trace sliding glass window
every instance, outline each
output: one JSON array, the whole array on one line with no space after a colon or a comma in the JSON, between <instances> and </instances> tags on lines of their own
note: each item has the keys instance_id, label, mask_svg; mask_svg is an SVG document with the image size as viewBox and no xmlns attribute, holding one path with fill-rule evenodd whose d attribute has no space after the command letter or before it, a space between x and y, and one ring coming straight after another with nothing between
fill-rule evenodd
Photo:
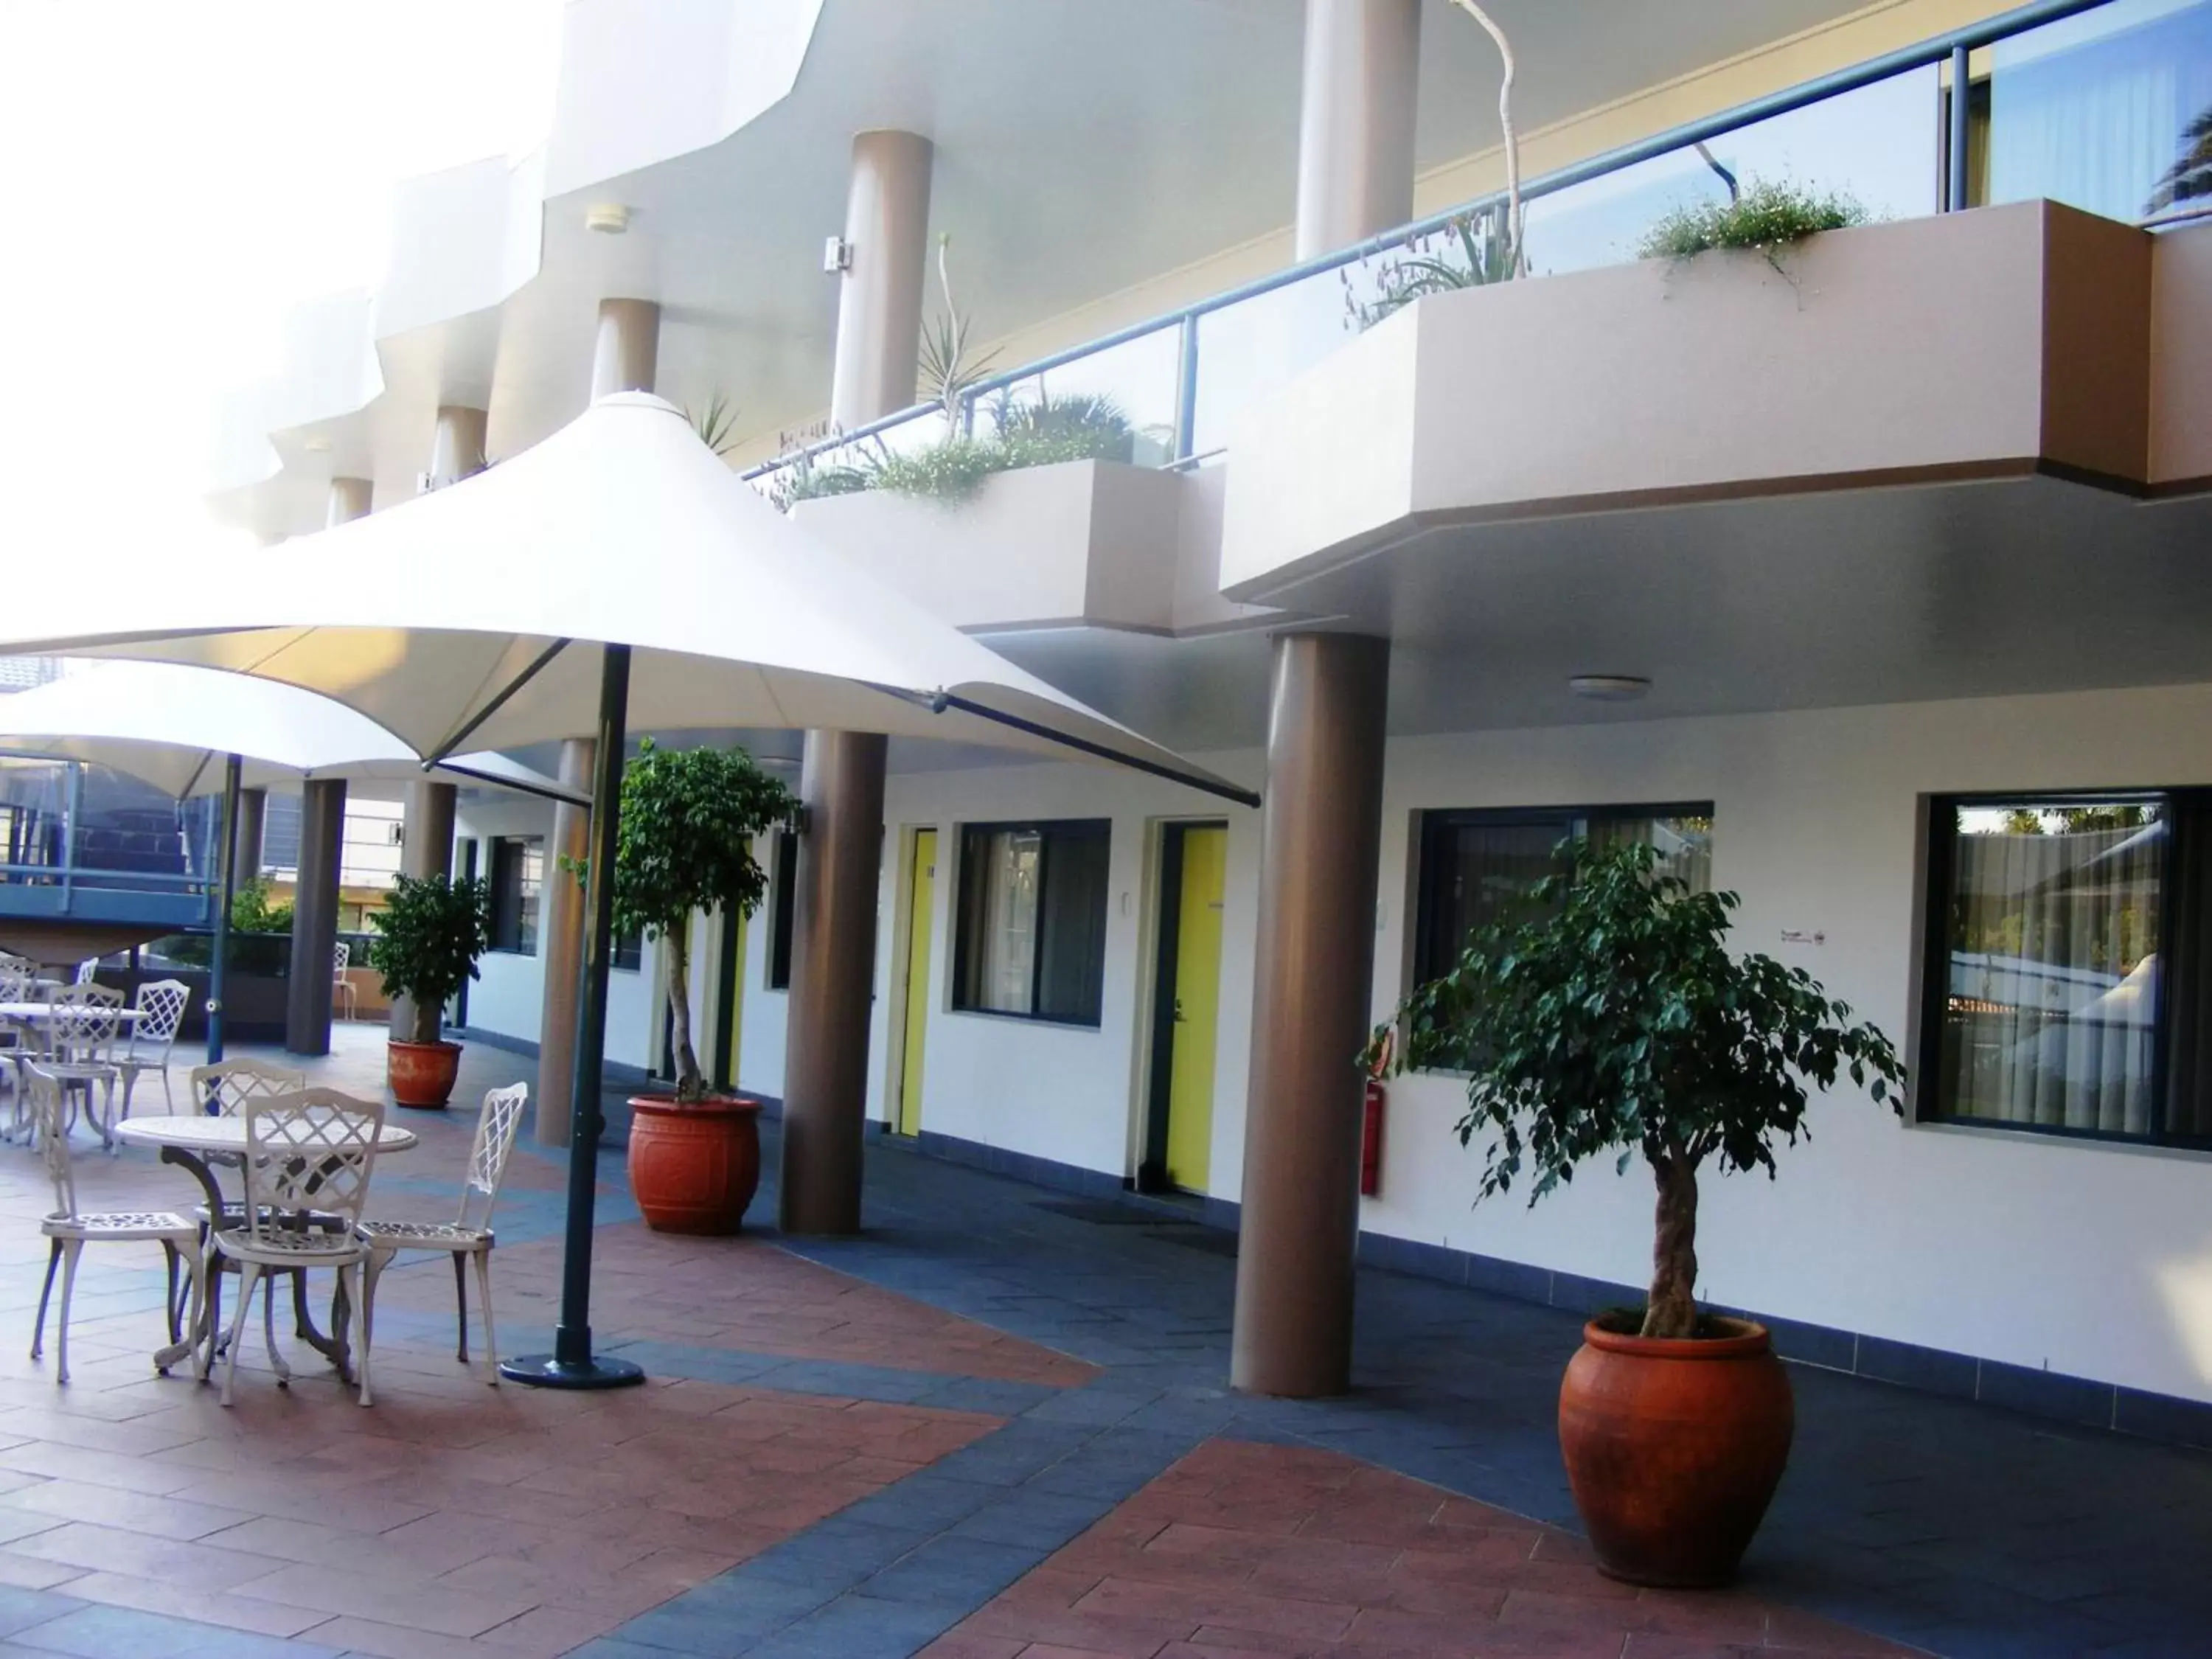
<instances>
[{"instance_id":1,"label":"sliding glass window","mask_svg":"<svg viewBox=\"0 0 2212 1659\"><path fill-rule=\"evenodd\" d=\"M1110 824L1104 819L1011 825L969 825L962 832L954 1007L1071 1024L1097 1025L1101 1022Z\"/></svg>"}]
</instances>

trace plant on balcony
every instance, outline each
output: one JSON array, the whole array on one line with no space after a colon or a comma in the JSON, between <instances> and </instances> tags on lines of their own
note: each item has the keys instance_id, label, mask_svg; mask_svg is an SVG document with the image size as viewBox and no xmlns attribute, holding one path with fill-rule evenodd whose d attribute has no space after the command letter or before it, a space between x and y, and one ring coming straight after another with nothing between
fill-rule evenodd
<instances>
[{"instance_id":1,"label":"plant on balcony","mask_svg":"<svg viewBox=\"0 0 2212 1659\"><path fill-rule=\"evenodd\" d=\"M844 464L819 465L812 455L803 455L774 486L772 498L778 509L787 512L799 501L859 493L871 487L866 474L860 467Z\"/></svg>"},{"instance_id":2,"label":"plant on balcony","mask_svg":"<svg viewBox=\"0 0 2212 1659\"><path fill-rule=\"evenodd\" d=\"M937 266L945 310L926 324L921 342L919 368L922 387L944 414L949 434L957 433L962 422L961 405L969 391L982 380L997 355L995 350L971 356L969 343L972 318L960 309L954 296L949 274L949 233L939 237Z\"/></svg>"},{"instance_id":3,"label":"plant on balcony","mask_svg":"<svg viewBox=\"0 0 2212 1659\"><path fill-rule=\"evenodd\" d=\"M1639 258L1683 260L1717 248L1757 252L1779 272L1781 253L1813 235L1867 223L1868 215L1858 201L1841 192L1812 191L1785 181L1753 180L1737 190L1731 182L1731 200L1677 205L1650 228L1638 246Z\"/></svg>"},{"instance_id":4,"label":"plant on balcony","mask_svg":"<svg viewBox=\"0 0 2212 1659\"><path fill-rule=\"evenodd\" d=\"M993 416L997 441L1007 453L1014 467L1075 459L1104 459L1128 463L1133 453L1136 435L1126 414L1114 399L1101 393L1052 394L1041 392L1035 399L1018 401L1006 393L994 403Z\"/></svg>"},{"instance_id":5,"label":"plant on balcony","mask_svg":"<svg viewBox=\"0 0 2212 1659\"><path fill-rule=\"evenodd\" d=\"M1643 1583L1712 1583L1731 1576L1778 1480L1790 1437L1790 1389L1762 1328L1751 1322L1700 1315L1695 1300L1699 1169L1775 1173L1775 1148L1804 1134L1808 1094L1847 1075L1879 1101L1893 1098L1903 1073L1889 1042L1796 968L1727 947L1734 894L1699 893L1657 869L1657 852L1643 844L1601 851L1579 841L1560 847L1559 871L1537 886L1534 919L1486 931L1445 976L1419 988L1398 1010L1404 1066L1464 1070L1468 1106L1456 1127L1463 1144L1488 1139L1477 1200L1504 1194L1528 1170L1532 1204L1568 1182L1583 1162L1609 1155L1620 1172L1641 1156L1657 1188L1652 1277L1644 1310L1592 1320L1562 1392L1561 1437L1577 1498L1608 1570Z\"/></svg>"},{"instance_id":6,"label":"plant on balcony","mask_svg":"<svg viewBox=\"0 0 2212 1659\"><path fill-rule=\"evenodd\" d=\"M293 923L293 907L289 904L270 904L269 884L265 879L258 878L240 884L233 894L229 923L234 933L290 933Z\"/></svg>"},{"instance_id":7,"label":"plant on balcony","mask_svg":"<svg viewBox=\"0 0 2212 1659\"><path fill-rule=\"evenodd\" d=\"M384 908L370 917L378 934L368 945L369 964L381 975L384 995L409 999L413 1023L405 1038L393 1037L388 1045L388 1075L396 1102L404 1106L429 1109L445 1105L457 1073L460 1046L440 1040L445 1005L464 985L478 976L477 960L490 945L490 895L489 884L478 879L441 875L418 878L398 875Z\"/></svg>"},{"instance_id":8,"label":"plant on balcony","mask_svg":"<svg viewBox=\"0 0 2212 1659\"><path fill-rule=\"evenodd\" d=\"M686 407L684 415L698 437L718 459L726 457L737 447L739 441L736 432L737 404L718 390L710 395L704 405L696 412Z\"/></svg>"},{"instance_id":9,"label":"plant on balcony","mask_svg":"<svg viewBox=\"0 0 2212 1659\"><path fill-rule=\"evenodd\" d=\"M1446 228L1450 240L1441 252L1413 252L1382 264L1376 271L1375 298L1361 301L1353 288L1350 266L1342 272L1348 324L1360 332L1407 306L1429 295L1490 285L1510 280L1514 274L1514 257L1506 237L1500 234L1495 216L1486 213L1459 217Z\"/></svg>"}]
</instances>

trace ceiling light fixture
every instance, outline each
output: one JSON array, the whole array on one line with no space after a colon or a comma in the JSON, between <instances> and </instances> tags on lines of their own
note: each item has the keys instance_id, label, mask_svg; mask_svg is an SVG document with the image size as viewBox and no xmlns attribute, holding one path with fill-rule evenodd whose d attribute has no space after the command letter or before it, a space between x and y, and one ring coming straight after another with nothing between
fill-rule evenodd
<instances>
[{"instance_id":1,"label":"ceiling light fixture","mask_svg":"<svg viewBox=\"0 0 2212 1659\"><path fill-rule=\"evenodd\" d=\"M303 449L309 453L329 453L332 447L331 441L327 435L315 434L306 437L303 442Z\"/></svg>"},{"instance_id":2,"label":"ceiling light fixture","mask_svg":"<svg viewBox=\"0 0 2212 1659\"><path fill-rule=\"evenodd\" d=\"M1624 702L1639 700L1647 695L1651 687L1650 679L1642 677L1619 675L1579 675L1569 678L1569 688L1575 696L1591 701Z\"/></svg>"},{"instance_id":3,"label":"ceiling light fixture","mask_svg":"<svg viewBox=\"0 0 2212 1659\"><path fill-rule=\"evenodd\" d=\"M620 204L595 204L586 208L584 222L587 230L605 234L617 235L624 234L629 228L629 210L627 206Z\"/></svg>"}]
</instances>

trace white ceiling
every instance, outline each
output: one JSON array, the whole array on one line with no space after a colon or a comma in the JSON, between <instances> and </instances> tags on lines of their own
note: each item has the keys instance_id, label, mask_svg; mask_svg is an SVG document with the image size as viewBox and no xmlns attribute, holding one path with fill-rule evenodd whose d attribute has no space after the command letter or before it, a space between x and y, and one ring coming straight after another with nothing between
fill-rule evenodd
<instances>
[{"instance_id":1,"label":"white ceiling","mask_svg":"<svg viewBox=\"0 0 2212 1659\"><path fill-rule=\"evenodd\" d=\"M374 476L385 500L413 493L439 401L490 402L492 453L514 453L569 419L585 402L593 313L599 297L619 294L662 301L661 390L695 404L718 390L736 400L744 430L764 433L814 415L826 400L836 288L819 270L822 239L841 225L850 134L873 126L908 127L937 142L932 229L951 234L962 302L987 336L1013 331L1288 225L1293 199L1302 4L1291 0L827 0L792 94L719 144L548 202L539 273L497 309L433 325L379 343L386 391L365 410L332 419L278 442L286 472L227 499L228 511L267 534L293 533L320 523L325 481L334 473ZM1493 0L1522 64L1516 114L1531 130L1851 11L1862 0ZM1485 37L1445 0L1425 0L1418 158L1426 168L1496 143L1496 60ZM617 238L585 231L583 208L605 199L632 207L632 229Z\"/></svg>"}]
</instances>

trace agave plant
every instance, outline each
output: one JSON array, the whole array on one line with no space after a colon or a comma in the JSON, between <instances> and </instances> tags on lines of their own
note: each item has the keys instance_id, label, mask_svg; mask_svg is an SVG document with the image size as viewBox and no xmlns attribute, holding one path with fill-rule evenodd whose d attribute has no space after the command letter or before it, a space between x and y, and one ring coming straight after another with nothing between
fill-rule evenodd
<instances>
[{"instance_id":1,"label":"agave plant","mask_svg":"<svg viewBox=\"0 0 2212 1659\"><path fill-rule=\"evenodd\" d=\"M920 350L920 376L929 399L944 411L950 430L957 430L961 421L961 406L968 392L982 380L997 355L995 350L972 358L968 352L972 319L960 310L955 300L949 276L949 234L940 234L938 249L938 270L945 311L925 324Z\"/></svg>"},{"instance_id":2,"label":"agave plant","mask_svg":"<svg viewBox=\"0 0 2212 1659\"><path fill-rule=\"evenodd\" d=\"M1484 214L1457 218L1447 228L1453 241L1442 252L1413 254L1383 265L1377 273L1376 295L1371 301L1359 301L1346 278L1346 300L1350 324L1363 331L1410 303L1429 295L1504 282L1515 275L1515 255L1509 239L1498 234L1495 216Z\"/></svg>"},{"instance_id":3,"label":"agave plant","mask_svg":"<svg viewBox=\"0 0 2212 1659\"><path fill-rule=\"evenodd\" d=\"M719 458L726 456L739 442L735 428L738 405L718 390L710 396L702 408L696 412L685 406L685 418L702 442Z\"/></svg>"}]
</instances>

